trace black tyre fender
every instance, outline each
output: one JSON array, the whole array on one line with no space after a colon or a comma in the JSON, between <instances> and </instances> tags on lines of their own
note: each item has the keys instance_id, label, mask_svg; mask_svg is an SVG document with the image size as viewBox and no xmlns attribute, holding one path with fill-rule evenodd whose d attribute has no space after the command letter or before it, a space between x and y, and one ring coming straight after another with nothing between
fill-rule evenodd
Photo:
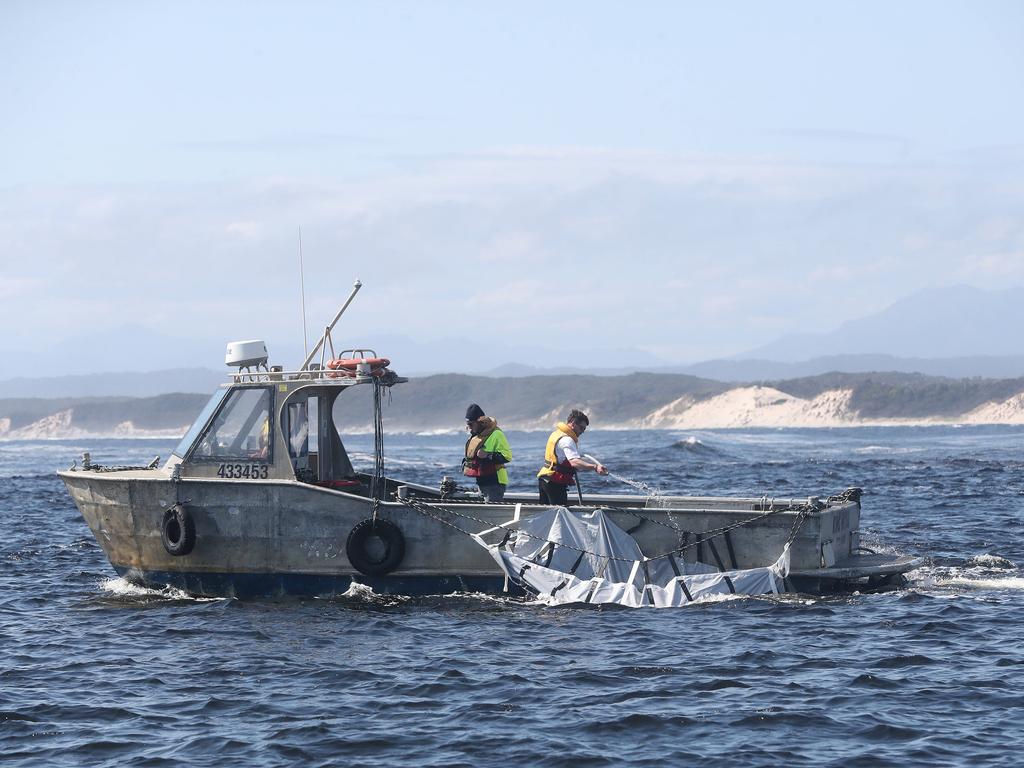
<instances>
[{"instance_id":1,"label":"black tyre fender","mask_svg":"<svg viewBox=\"0 0 1024 768\"><path fill-rule=\"evenodd\" d=\"M405 539L399 527L393 522L382 519L364 519L355 525L349 534L346 545L346 554L353 567L364 575L379 576L392 572L402 562L405 552ZM372 538L379 538L384 544L384 554L379 556L369 551L368 544Z\"/></svg>"},{"instance_id":2,"label":"black tyre fender","mask_svg":"<svg viewBox=\"0 0 1024 768\"><path fill-rule=\"evenodd\" d=\"M188 509L178 502L166 510L164 514L161 530L162 542L167 552L174 556L183 556L189 554L194 548L196 541L196 534L194 521Z\"/></svg>"}]
</instances>

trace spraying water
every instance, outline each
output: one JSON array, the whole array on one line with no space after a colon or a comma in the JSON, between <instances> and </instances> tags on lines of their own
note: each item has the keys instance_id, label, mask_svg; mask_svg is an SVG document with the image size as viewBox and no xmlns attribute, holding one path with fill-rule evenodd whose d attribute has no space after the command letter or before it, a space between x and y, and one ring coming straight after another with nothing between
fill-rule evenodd
<instances>
[{"instance_id":1,"label":"spraying water","mask_svg":"<svg viewBox=\"0 0 1024 768\"><path fill-rule=\"evenodd\" d=\"M648 498L648 506L652 506L652 502L665 498L665 492L642 481L622 476L609 471L608 476L620 482L636 489ZM584 458L596 463L603 464L600 460L588 454L584 454Z\"/></svg>"},{"instance_id":2,"label":"spraying water","mask_svg":"<svg viewBox=\"0 0 1024 768\"><path fill-rule=\"evenodd\" d=\"M665 492L642 481L622 476L609 471L608 476L640 491L646 498L645 508L668 508L667 515L669 525L681 531L678 521L673 514ZM599 464L604 463L589 454L583 454L584 458Z\"/></svg>"},{"instance_id":3,"label":"spraying water","mask_svg":"<svg viewBox=\"0 0 1024 768\"><path fill-rule=\"evenodd\" d=\"M665 496L664 492L641 481L619 475L609 472L609 476L640 491L646 496L652 499Z\"/></svg>"}]
</instances>

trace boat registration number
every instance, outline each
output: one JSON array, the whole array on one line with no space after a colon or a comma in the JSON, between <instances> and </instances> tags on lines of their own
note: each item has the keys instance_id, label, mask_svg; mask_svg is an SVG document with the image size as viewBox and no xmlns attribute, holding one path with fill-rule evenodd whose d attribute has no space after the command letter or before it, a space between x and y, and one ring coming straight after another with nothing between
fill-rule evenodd
<instances>
[{"instance_id":1,"label":"boat registration number","mask_svg":"<svg viewBox=\"0 0 1024 768\"><path fill-rule=\"evenodd\" d=\"M217 473L218 477L233 479L267 479L269 470L267 464L220 464Z\"/></svg>"}]
</instances>

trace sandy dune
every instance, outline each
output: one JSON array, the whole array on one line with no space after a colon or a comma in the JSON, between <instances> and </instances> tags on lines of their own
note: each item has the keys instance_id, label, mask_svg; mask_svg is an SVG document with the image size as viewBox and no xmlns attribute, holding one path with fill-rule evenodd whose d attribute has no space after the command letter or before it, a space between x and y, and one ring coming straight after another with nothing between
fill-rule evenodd
<instances>
[{"instance_id":1,"label":"sandy dune","mask_svg":"<svg viewBox=\"0 0 1024 768\"><path fill-rule=\"evenodd\" d=\"M129 421L122 422L107 430L99 431L84 429L74 424L74 409L67 409L50 415L23 427L11 429L10 419L0 419L0 439L17 440L36 440L94 438L106 437L121 438L147 438L151 437L178 438L187 431L188 425L173 429L161 430L152 430L138 429Z\"/></svg>"},{"instance_id":2,"label":"sandy dune","mask_svg":"<svg viewBox=\"0 0 1024 768\"><path fill-rule=\"evenodd\" d=\"M704 401L695 402L690 398L681 398L652 412L638 426L650 428L706 428L785 427L798 428L858 426L936 425L941 424L1024 424L1024 393L1020 393L1004 401L987 403L963 415L948 418L882 419L863 419L851 406L852 389L829 390L812 399L802 399L770 387L750 386L736 388Z\"/></svg>"},{"instance_id":3,"label":"sandy dune","mask_svg":"<svg viewBox=\"0 0 1024 768\"><path fill-rule=\"evenodd\" d=\"M1004 401L1000 402L990 402L976 408L964 415L962 422L970 424L1024 424L1024 393L1019 393Z\"/></svg>"},{"instance_id":4,"label":"sandy dune","mask_svg":"<svg viewBox=\"0 0 1024 768\"><path fill-rule=\"evenodd\" d=\"M695 403L689 398L682 398L652 412L642 423L645 428L731 428L754 427L821 427L848 426L857 422L856 414L849 409L852 390L829 390L810 400L799 398L770 387L750 386L733 389L707 400Z\"/></svg>"}]
</instances>

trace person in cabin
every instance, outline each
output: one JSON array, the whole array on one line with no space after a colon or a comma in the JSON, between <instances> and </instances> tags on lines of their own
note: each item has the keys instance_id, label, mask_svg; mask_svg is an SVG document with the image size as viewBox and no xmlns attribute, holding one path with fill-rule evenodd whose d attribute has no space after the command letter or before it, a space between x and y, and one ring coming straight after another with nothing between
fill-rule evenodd
<instances>
[{"instance_id":1,"label":"person in cabin","mask_svg":"<svg viewBox=\"0 0 1024 768\"><path fill-rule=\"evenodd\" d=\"M258 448L251 458L263 459L267 459L269 454L269 418L264 418L259 437Z\"/></svg>"},{"instance_id":2,"label":"person in cabin","mask_svg":"<svg viewBox=\"0 0 1024 768\"><path fill-rule=\"evenodd\" d=\"M507 438L498 427L495 419L487 416L479 405L474 403L469 406L466 413L466 422L470 435L466 443L463 464L463 475L474 477L485 501L502 501L508 482L508 475L505 465L512 460L512 452Z\"/></svg>"},{"instance_id":3,"label":"person in cabin","mask_svg":"<svg viewBox=\"0 0 1024 768\"><path fill-rule=\"evenodd\" d=\"M559 422L548 439L545 450L545 463L538 473L540 503L562 506L566 506L568 502L568 487L576 483L576 473L581 470L592 470L601 475L608 475L608 470L600 462L592 463L581 456L579 449L579 439L589 425L589 419L585 413L575 409L570 412L566 422Z\"/></svg>"}]
</instances>

